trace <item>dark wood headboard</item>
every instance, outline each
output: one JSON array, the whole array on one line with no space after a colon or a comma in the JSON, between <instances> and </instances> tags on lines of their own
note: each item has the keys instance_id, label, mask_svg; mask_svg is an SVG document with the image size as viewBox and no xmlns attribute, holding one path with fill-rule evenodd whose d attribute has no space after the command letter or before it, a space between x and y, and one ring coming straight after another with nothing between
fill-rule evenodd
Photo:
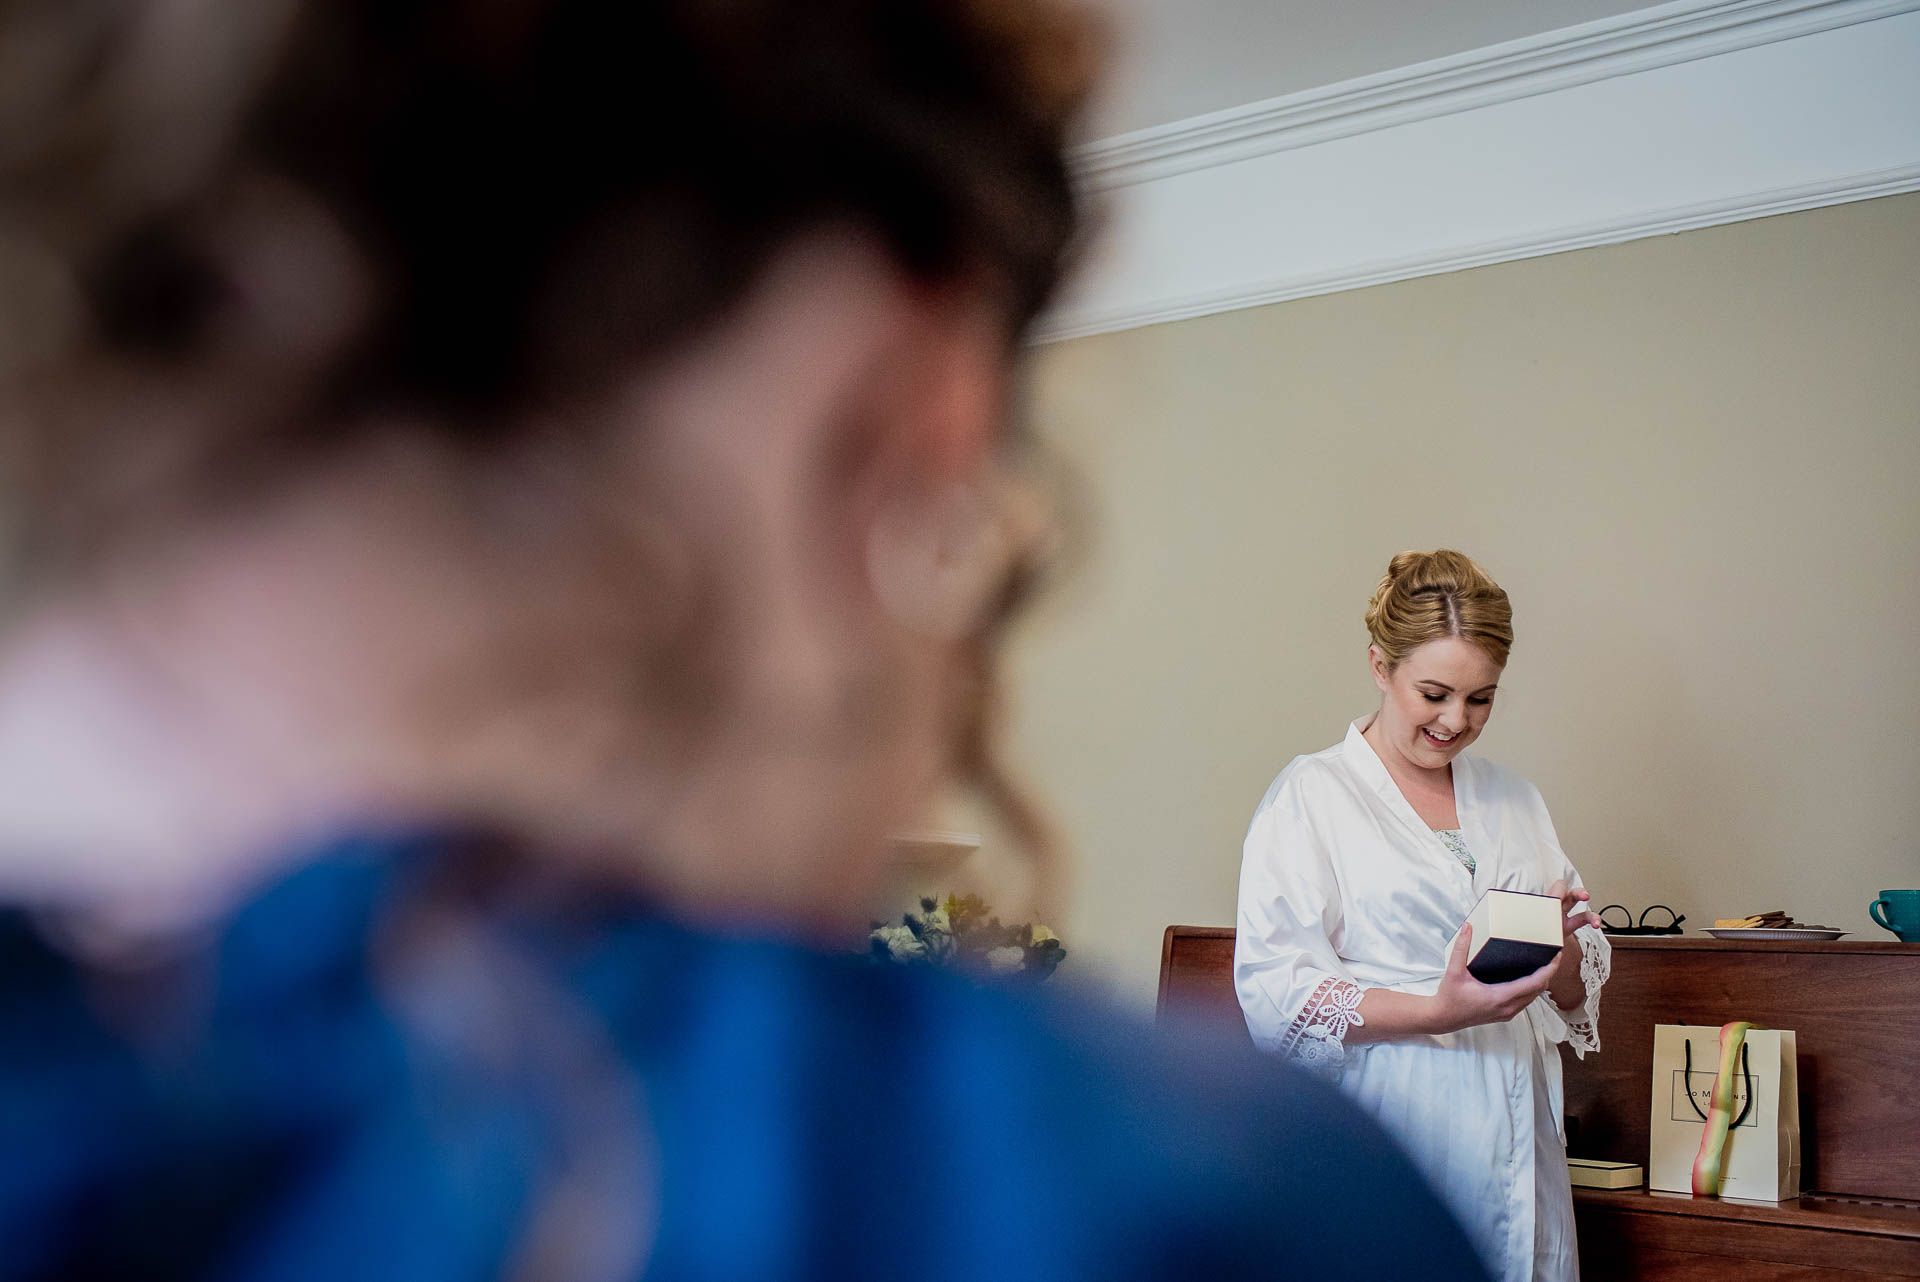
<instances>
[{"instance_id":1,"label":"dark wood headboard","mask_svg":"<svg viewBox=\"0 0 1920 1282\"><path fill-rule=\"evenodd\" d=\"M1250 1041L1234 987L1233 964L1236 931L1232 927L1169 926L1164 933L1157 1008L1159 1019L1197 1021L1225 1030L1234 1029Z\"/></svg>"},{"instance_id":2,"label":"dark wood headboard","mask_svg":"<svg viewBox=\"0 0 1920 1282\"><path fill-rule=\"evenodd\" d=\"M1603 1053L1580 1060L1566 1056L1567 1106L1579 1155L1646 1162L1653 1026L1657 1023L1719 1024L1735 1018L1796 1031L1801 1085L1804 1185L1823 1192L1920 1201L1920 945L1887 942L1777 943L1628 937L1614 939L1614 968L1600 1008ZM1158 1004L1160 1017L1244 1028L1232 980L1233 928L1172 926L1165 932Z\"/></svg>"}]
</instances>

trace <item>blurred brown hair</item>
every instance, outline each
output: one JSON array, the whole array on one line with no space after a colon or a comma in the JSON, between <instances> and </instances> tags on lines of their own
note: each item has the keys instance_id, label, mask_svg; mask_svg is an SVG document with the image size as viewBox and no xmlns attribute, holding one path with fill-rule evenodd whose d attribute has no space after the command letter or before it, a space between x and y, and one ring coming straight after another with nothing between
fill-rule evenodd
<instances>
[{"instance_id":1,"label":"blurred brown hair","mask_svg":"<svg viewBox=\"0 0 1920 1282\"><path fill-rule=\"evenodd\" d=\"M13 50L0 92L0 269L14 286L0 316L0 379L17 389L23 365L94 408L43 428L9 396L3 507L19 548L43 568L110 531L115 517L270 457L289 467L387 409L423 416L477 443L526 412L589 396L617 371L696 332L734 303L773 255L805 229L842 222L874 236L918 280L974 283L1003 300L1012 341L1049 295L1065 264L1077 219L1062 148L1092 65L1086 26L1054 5L1013 0L690 0L621 4L574 0L350 0L161 6L77 0L0 9L0 47ZM244 426L209 406L198 424L128 423L103 389L223 365L244 367ZM337 316L278 316L276 306L314 311L326 298L278 299L248 271L249 238L282 255L330 251L297 241L302 217L340 227ZM129 454L167 474L114 477ZM165 431L202 434L199 443L124 440Z\"/></svg>"},{"instance_id":2,"label":"blurred brown hair","mask_svg":"<svg viewBox=\"0 0 1920 1282\"><path fill-rule=\"evenodd\" d=\"M1084 17L1048 0L469 0L254 0L163 5L111 0L0 0L0 601L49 587L173 522L286 480L402 416L464 454L507 448L529 420L551 433L576 430L564 412L717 322L783 248L814 228L847 226L874 239L914 281L974 289L1000 305L1010 348L1055 288L1073 249L1079 211L1063 153L1098 58ZM1030 828L987 751L996 618L979 638L980 706L959 759ZM1003 597L1010 612L1033 573L1019 565Z\"/></svg>"}]
</instances>

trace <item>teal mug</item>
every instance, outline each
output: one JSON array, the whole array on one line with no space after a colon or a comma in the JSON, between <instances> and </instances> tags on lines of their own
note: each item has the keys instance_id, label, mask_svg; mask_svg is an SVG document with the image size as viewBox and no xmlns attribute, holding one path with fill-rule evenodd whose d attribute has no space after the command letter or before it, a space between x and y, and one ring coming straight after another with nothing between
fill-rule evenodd
<instances>
[{"instance_id":1,"label":"teal mug","mask_svg":"<svg viewBox=\"0 0 1920 1282\"><path fill-rule=\"evenodd\" d=\"M1876 923L1904 942L1920 942L1920 889L1894 889L1881 891L1878 898L1869 907L1870 915Z\"/></svg>"}]
</instances>

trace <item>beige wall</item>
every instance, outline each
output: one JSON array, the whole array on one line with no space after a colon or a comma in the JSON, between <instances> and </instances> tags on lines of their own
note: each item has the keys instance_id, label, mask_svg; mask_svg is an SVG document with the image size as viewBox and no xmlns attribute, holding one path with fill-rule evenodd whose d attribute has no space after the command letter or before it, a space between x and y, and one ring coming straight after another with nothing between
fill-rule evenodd
<instances>
[{"instance_id":1,"label":"beige wall","mask_svg":"<svg viewBox=\"0 0 1920 1282\"><path fill-rule=\"evenodd\" d=\"M1243 826L1271 776L1293 755L1326 747L1373 705L1360 612L1393 551L1451 545L1478 556L1514 596L1518 644L1481 750L1535 779L1599 902L1673 903L1695 924L1769 907L1880 939L1864 908L1879 887L1920 885L1920 195L1909 195L1492 267L1066 343L1041 352L1037 418L1083 482L1094 517L1084 566L1027 625L1013 658L1016 758L1049 798L1077 850L1072 906L1060 925L1075 962L1131 1000L1150 1002L1164 925L1231 922Z\"/></svg>"}]
</instances>

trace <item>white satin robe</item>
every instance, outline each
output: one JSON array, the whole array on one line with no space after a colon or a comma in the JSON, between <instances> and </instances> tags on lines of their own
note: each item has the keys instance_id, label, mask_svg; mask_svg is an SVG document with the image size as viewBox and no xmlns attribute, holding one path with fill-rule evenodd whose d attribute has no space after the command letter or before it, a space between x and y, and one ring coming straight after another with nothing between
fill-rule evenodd
<instances>
[{"instance_id":1,"label":"white satin robe","mask_svg":"<svg viewBox=\"0 0 1920 1282\"><path fill-rule=\"evenodd\" d=\"M1495 887L1540 892L1558 878L1579 886L1537 788L1516 773L1463 753L1454 762L1455 801L1466 845L1478 864L1472 874L1416 814L1362 735L1363 719L1333 748L1294 760L1276 778L1255 814L1244 844L1234 980L1255 1043L1328 1073L1400 1140L1477 1242L1495 1277L1507 1282L1578 1278L1574 1223L1565 1158L1560 1042L1569 1042L1579 1056L1599 1049L1597 1003L1611 963L1606 937L1589 926L1578 931L1586 993L1583 1006L1564 1014L1546 994L1513 1020L1438 1036L1414 1036L1349 1046L1344 1041L1366 987L1430 995L1444 972L1450 941L1484 890Z\"/></svg>"}]
</instances>

